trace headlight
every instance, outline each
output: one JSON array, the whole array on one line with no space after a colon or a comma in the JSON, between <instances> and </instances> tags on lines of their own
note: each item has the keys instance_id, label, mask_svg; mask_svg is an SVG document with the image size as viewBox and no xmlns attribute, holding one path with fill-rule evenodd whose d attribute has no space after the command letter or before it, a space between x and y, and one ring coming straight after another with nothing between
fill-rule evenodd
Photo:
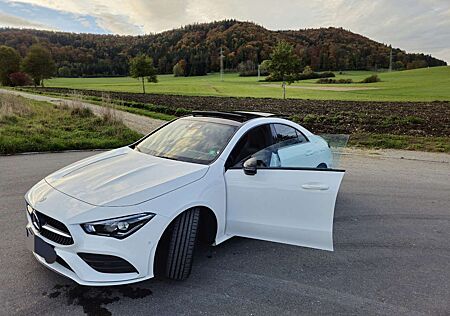
<instances>
[{"instance_id":1,"label":"headlight","mask_svg":"<svg viewBox=\"0 0 450 316\"><path fill-rule=\"evenodd\" d=\"M122 239L132 234L138 230L147 223L147 222L156 215L153 213L141 213L134 215L128 216L101 221L86 223L81 225L84 231L89 234L96 235L112 237Z\"/></svg>"}]
</instances>

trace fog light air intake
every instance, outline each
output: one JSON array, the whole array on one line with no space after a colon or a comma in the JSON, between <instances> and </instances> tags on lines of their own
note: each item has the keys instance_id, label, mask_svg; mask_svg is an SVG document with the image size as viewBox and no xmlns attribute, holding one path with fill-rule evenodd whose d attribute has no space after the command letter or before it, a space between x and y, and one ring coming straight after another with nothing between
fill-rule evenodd
<instances>
[{"instance_id":1,"label":"fog light air intake","mask_svg":"<svg viewBox=\"0 0 450 316\"><path fill-rule=\"evenodd\" d=\"M90 267L99 272L104 273L139 273L134 266L124 259L116 256L99 254L85 253L78 253L78 256L87 263Z\"/></svg>"}]
</instances>

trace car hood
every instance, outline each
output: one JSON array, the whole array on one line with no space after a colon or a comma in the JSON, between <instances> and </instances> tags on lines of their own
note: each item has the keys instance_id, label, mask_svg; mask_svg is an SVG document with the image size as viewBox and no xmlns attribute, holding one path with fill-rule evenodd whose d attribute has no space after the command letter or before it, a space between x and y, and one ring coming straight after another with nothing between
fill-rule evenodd
<instances>
[{"instance_id":1,"label":"car hood","mask_svg":"<svg viewBox=\"0 0 450 316\"><path fill-rule=\"evenodd\" d=\"M152 199L198 180L206 174L209 166L160 158L135 151L128 147L124 147L87 158L66 167L46 177L45 181L55 189L69 196L92 205L114 207L135 205Z\"/></svg>"}]
</instances>

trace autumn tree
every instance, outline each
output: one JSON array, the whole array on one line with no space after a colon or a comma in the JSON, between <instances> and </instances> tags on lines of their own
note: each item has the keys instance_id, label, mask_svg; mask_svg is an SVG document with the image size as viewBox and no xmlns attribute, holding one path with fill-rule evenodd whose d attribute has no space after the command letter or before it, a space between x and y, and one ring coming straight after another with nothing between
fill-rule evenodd
<instances>
[{"instance_id":1,"label":"autumn tree","mask_svg":"<svg viewBox=\"0 0 450 316\"><path fill-rule=\"evenodd\" d=\"M183 59L180 60L176 63L173 68L173 72L175 77L184 76L186 75L186 61Z\"/></svg>"},{"instance_id":2,"label":"autumn tree","mask_svg":"<svg viewBox=\"0 0 450 316\"><path fill-rule=\"evenodd\" d=\"M275 47L272 52L271 56L271 60L269 69L271 77L275 78L282 81L283 94L283 98L287 97L286 96L286 83L290 84L294 82L296 75L299 71L299 64L300 66L299 58L295 55L294 51L293 46L288 43L284 41L280 41Z\"/></svg>"},{"instance_id":3,"label":"autumn tree","mask_svg":"<svg viewBox=\"0 0 450 316\"><path fill-rule=\"evenodd\" d=\"M260 65L260 68L261 72L268 72L270 71L270 67L271 61L269 60L263 60Z\"/></svg>"},{"instance_id":4,"label":"autumn tree","mask_svg":"<svg viewBox=\"0 0 450 316\"><path fill-rule=\"evenodd\" d=\"M20 71L20 64L21 58L18 52L13 48L6 46L0 46L0 83L3 85L11 85L11 81L9 77L10 74Z\"/></svg>"},{"instance_id":5,"label":"autumn tree","mask_svg":"<svg viewBox=\"0 0 450 316\"><path fill-rule=\"evenodd\" d=\"M142 54L130 59L129 65L130 67L130 74L133 78L140 79L142 82L143 93L145 94L145 85L144 81L146 77L149 82L157 83L157 76L155 67L153 65L153 61L151 57Z\"/></svg>"},{"instance_id":6,"label":"autumn tree","mask_svg":"<svg viewBox=\"0 0 450 316\"><path fill-rule=\"evenodd\" d=\"M40 45L33 45L29 50L26 56L23 61L22 66L23 70L30 75L33 79L35 86L40 85L44 86L44 79L49 79L54 75L56 71L56 67L50 52L47 49Z\"/></svg>"}]
</instances>

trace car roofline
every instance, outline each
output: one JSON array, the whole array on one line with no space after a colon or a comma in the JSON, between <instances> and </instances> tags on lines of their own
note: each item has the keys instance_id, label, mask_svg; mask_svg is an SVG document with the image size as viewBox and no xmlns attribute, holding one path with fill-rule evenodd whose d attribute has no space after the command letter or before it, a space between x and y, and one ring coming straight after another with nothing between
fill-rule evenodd
<instances>
[{"instance_id":1,"label":"car roofline","mask_svg":"<svg viewBox=\"0 0 450 316\"><path fill-rule=\"evenodd\" d=\"M256 118L279 117L281 115L270 113L259 112L245 111L192 111L192 117L208 117L221 118L236 121L243 123Z\"/></svg>"}]
</instances>

